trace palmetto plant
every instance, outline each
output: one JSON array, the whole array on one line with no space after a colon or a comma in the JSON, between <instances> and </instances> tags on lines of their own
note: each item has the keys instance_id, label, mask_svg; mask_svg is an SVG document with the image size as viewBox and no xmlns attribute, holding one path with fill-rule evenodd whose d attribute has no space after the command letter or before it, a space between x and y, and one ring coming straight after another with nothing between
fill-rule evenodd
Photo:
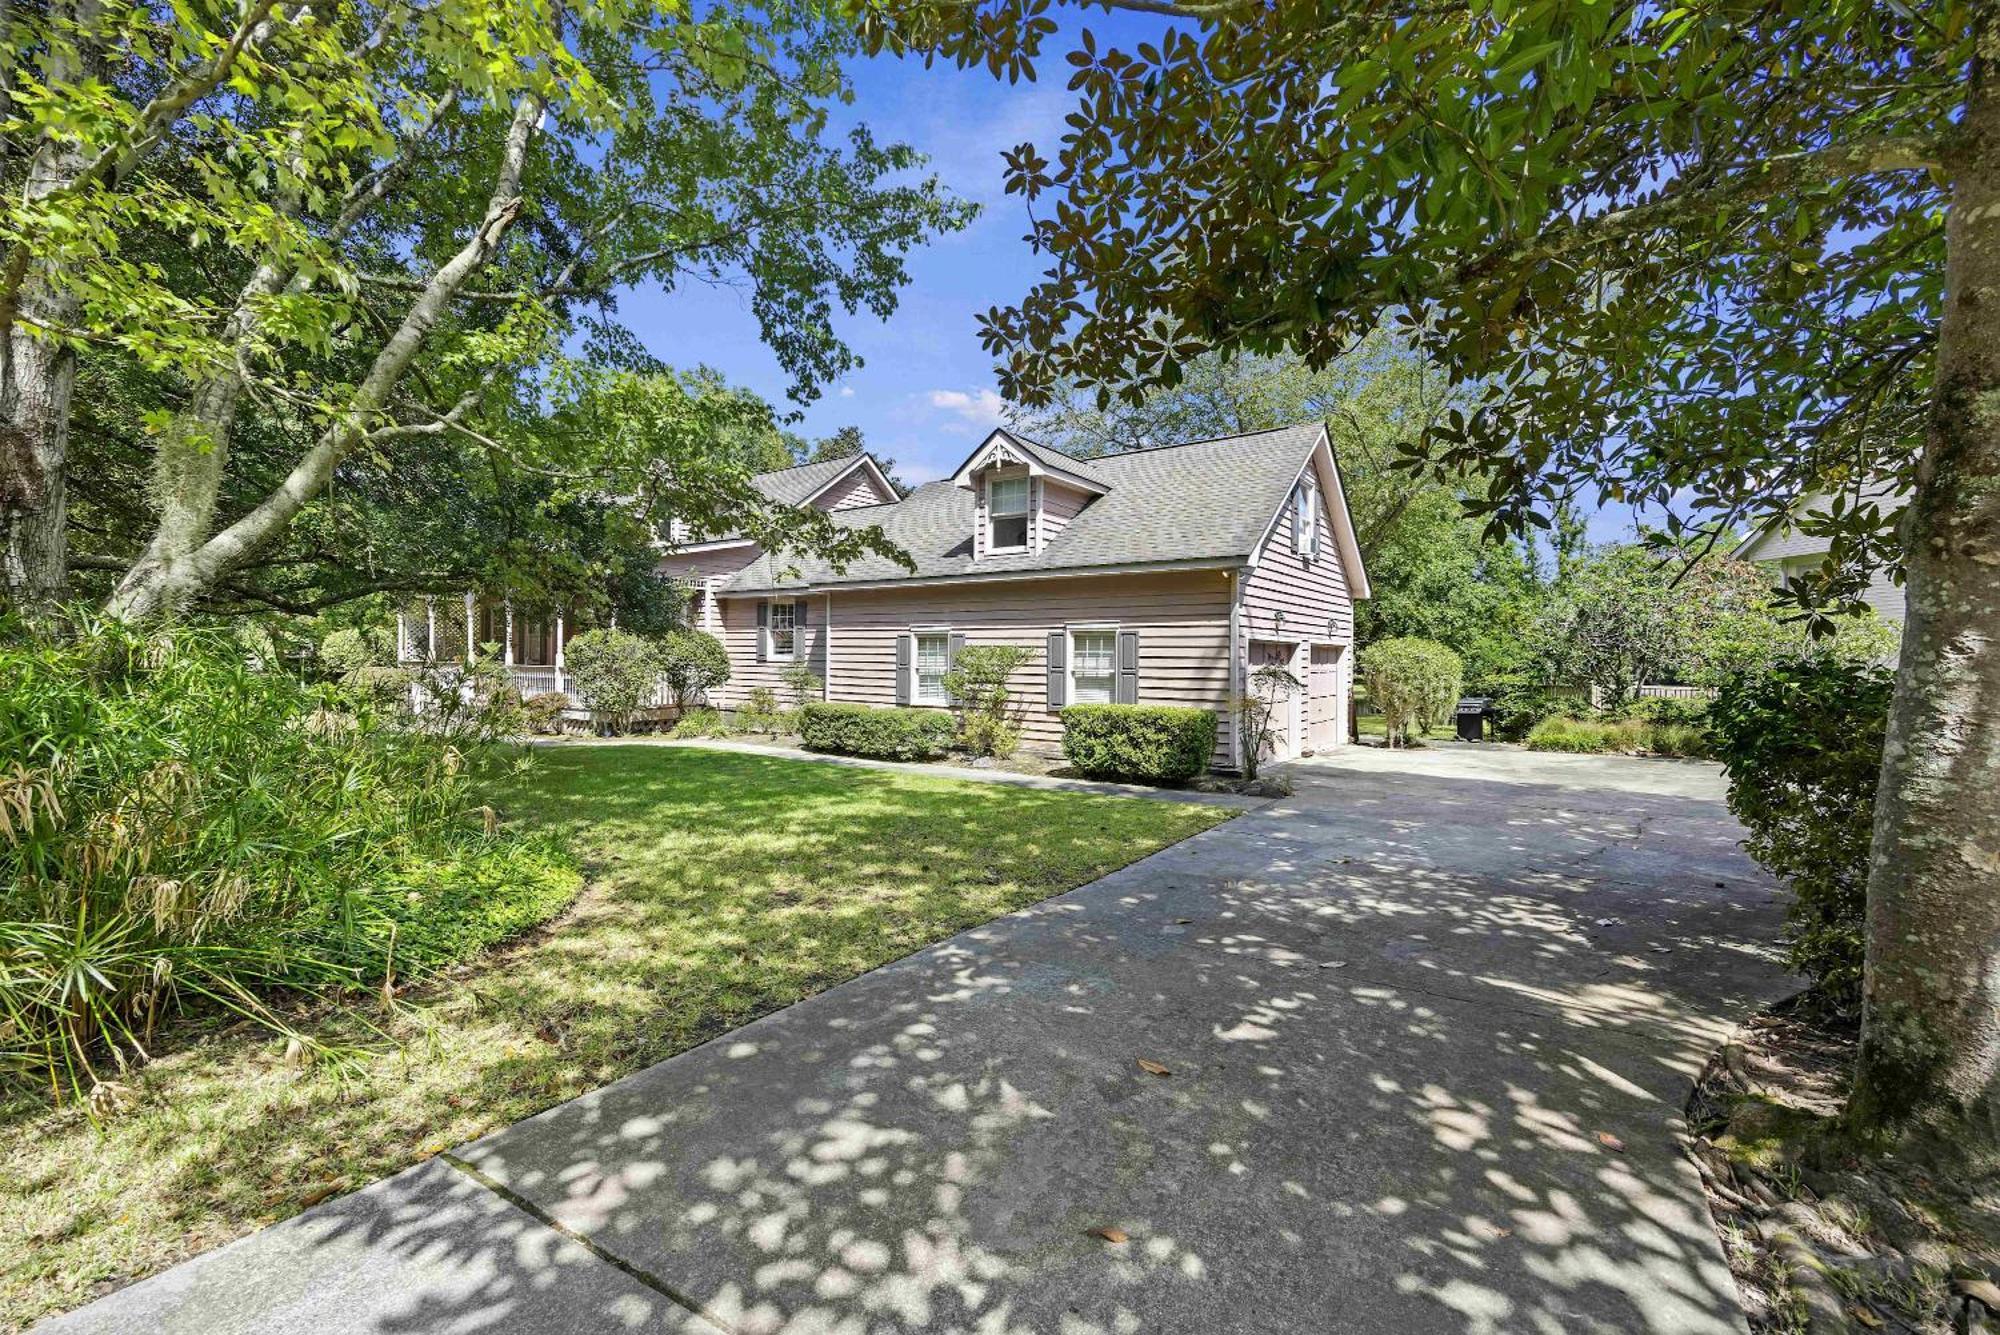
<instances>
[{"instance_id":1,"label":"palmetto plant","mask_svg":"<svg viewBox=\"0 0 2000 1335\"><path fill-rule=\"evenodd\" d=\"M267 998L279 988L381 985L398 928L422 912L426 869L481 841L462 753L449 742L381 718L365 692L302 682L252 665L229 634L192 628L144 635L114 624L85 625L60 642L0 624L0 832L0 1061L47 1082L58 1098L99 1089L109 1073L145 1059L156 1026L174 1010L195 1002L227 1008L289 1033Z\"/></svg>"}]
</instances>

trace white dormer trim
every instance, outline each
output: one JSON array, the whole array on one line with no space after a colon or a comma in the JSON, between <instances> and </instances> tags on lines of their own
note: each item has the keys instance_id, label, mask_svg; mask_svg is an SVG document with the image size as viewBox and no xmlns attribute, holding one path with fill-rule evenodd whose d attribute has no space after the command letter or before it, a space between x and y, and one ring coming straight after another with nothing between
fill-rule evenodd
<instances>
[{"instance_id":1,"label":"white dormer trim","mask_svg":"<svg viewBox=\"0 0 2000 1335\"><path fill-rule=\"evenodd\" d=\"M824 484L797 504L802 506L809 505L850 477L859 468L866 469L879 495L889 498L886 503L893 502L900 494L869 454L863 452L855 456L853 465L838 472Z\"/></svg>"},{"instance_id":2,"label":"white dormer trim","mask_svg":"<svg viewBox=\"0 0 2000 1335\"><path fill-rule=\"evenodd\" d=\"M975 476L986 469L998 466L1024 466L1031 478L1053 477L1067 486L1096 495L1106 495L1109 488L1102 483L1043 460L1037 451L1031 450L1003 429L995 429L955 471L950 480L954 486L968 490L976 490Z\"/></svg>"}]
</instances>

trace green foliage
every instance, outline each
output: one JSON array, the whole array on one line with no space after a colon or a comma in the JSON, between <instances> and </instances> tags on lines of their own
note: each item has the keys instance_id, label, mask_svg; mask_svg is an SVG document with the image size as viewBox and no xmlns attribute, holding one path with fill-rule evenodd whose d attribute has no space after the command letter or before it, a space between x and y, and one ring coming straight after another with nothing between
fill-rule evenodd
<instances>
[{"instance_id":1,"label":"green foliage","mask_svg":"<svg viewBox=\"0 0 2000 1335\"><path fill-rule=\"evenodd\" d=\"M799 709L780 709L776 694L771 688L760 686L749 691L742 706L737 709L730 721L734 730L741 732L774 735L790 733L798 727L800 719Z\"/></svg>"},{"instance_id":2,"label":"green foliage","mask_svg":"<svg viewBox=\"0 0 2000 1335\"><path fill-rule=\"evenodd\" d=\"M946 753L955 731L955 721L949 713L915 708L874 708L857 704L811 702L801 710L800 732L805 746L813 750L867 757L910 761L936 759Z\"/></svg>"},{"instance_id":3,"label":"green foliage","mask_svg":"<svg viewBox=\"0 0 2000 1335\"><path fill-rule=\"evenodd\" d=\"M1215 745L1216 715L1209 709L1127 704L1078 704L1061 709L1064 754L1078 772L1092 778L1141 783L1176 784L1185 782L1208 769Z\"/></svg>"},{"instance_id":4,"label":"green foliage","mask_svg":"<svg viewBox=\"0 0 2000 1335\"><path fill-rule=\"evenodd\" d=\"M1868 857L1893 676L1885 669L1822 654L1796 658L1726 684L1710 708L1710 731L1730 780L1729 807L1750 833L1745 846L1756 860L1791 886L1791 964L1814 980L1816 992L1828 1004L1845 1012L1859 1006Z\"/></svg>"},{"instance_id":5,"label":"green foliage","mask_svg":"<svg viewBox=\"0 0 2000 1335\"><path fill-rule=\"evenodd\" d=\"M726 648L716 636L698 630L676 628L661 637L656 645L657 667L661 679L672 694L676 706L683 710L705 700L708 692L727 682L730 676L730 665Z\"/></svg>"},{"instance_id":6,"label":"green foliage","mask_svg":"<svg viewBox=\"0 0 2000 1335\"><path fill-rule=\"evenodd\" d=\"M525 730L536 735L558 735L564 730L564 712L571 707L571 699L565 692L541 692L527 697L521 703L522 724Z\"/></svg>"},{"instance_id":7,"label":"green foliage","mask_svg":"<svg viewBox=\"0 0 2000 1335\"><path fill-rule=\"evenodd\" d=\"M787 665L779 671L779 678L788 695L792 709L802 708L810 700L820 695L824 687L824 681L819 675L813 672L808 664L800 662Z\"/></svg>"},{"instance_id":8,"label":"green foliage","mask_svg":"<svg viewBox=\"0 0 2000 1335\"><path fill-rule=\"evenodd\" d=\"M1513 676L1504 676L1481 683L1477 689L1489 692L1488 721L1496 740L1520 743L1541 722L1577 708L1579 702L1572 696L1559 693L1530 679Z\"/></svg>"},{"instance_id":9,"label":"green foliage","mask_svg":"<svg viewBox=\"0 0 2000 1335\"><path fill-rule=\"evenodd\" d=\"M1274 748L1274 722L1277 716L1277 706L1303 689L1303 683L1286 668L1266 663L1250 674L1249 691L1231 703L1241 739L1241 766L1245 779L1256 779L1264 756Z\"/></svg>"},{"instance_id":10,"label":"green foliage","mask_svg":"<svg viewBox=\"0 0 2000 1335\"><path fill-rule=\"evenodd\" d=\"M495 836L472 798L467 767L481 756L453 739L398 725L364 693L252 667L228 633L189 627L142 637L115 625L84 627L60 644L0 631L0 794L0 1061L62 1093L88 1094L115 1067L142 1060L154 1030L186 1006L219 1007L286 1033L289 1025L268 1003L273 990L369 988L474 951L551 912L578 888L567 861L542 842Z\"/></svg>"},{"instance_id":11,"label":"green foliage","mask_svg":"<svg viewBox=\"0 0 2000 1335\"><path fill-rule=\"evenodd\" d=\"M1460 696L1463 683L1463 666L1459 656L1443 644L1412 637L1399 637L1372 644L1357 657L1357 668L1371 700L1384 717L1389 746L1399 745L1413 726L1419 733L1430 731L1450 715Z\"/></svg>"},{"instance_id":12,"label":"green foliage","mask_svg":"<svg viewBox=\"0 0 2000 1335\"><path fill-rule=\"evenodd\" d=\"M1017 750L1021 734L1020 705L1007 685L1013 674L1035 658L1039 649L1021 645L968 645L960 650L942 684L957 706L959 717L959 743L974 754L1007 759Z\"/></svg>"},{"instance_id":13,"label":"green foliage","mask_svg":"<svg viewBox=\"0 0 2000 1335\"><path fill-rule=\"evenodd\" d=\"M660 678L659 652L654 642L623 630L597 629L577 635L566 645L565 658L570 683L585 704L614 735L629 727L634 715L651 703Z\"/></svg>"},{"instance_id":14,"label":"green foliage","mask_svg":"<svg viewBox=\"0 0 2000 1335\"><path fill-rule=\"evenodd\" d=\"M119 392L79 403L116 431L77 430L70 473L91 480L89 547L108 561L135 562L156 528L186 543L177 592L310 612L333 601L440 579L501 585L510 569L620 608L622 623L649 634L665 629L669 590L640 563L630 534L667 517L789 527L794 521L748 487L742 453L674 413L632 435L579 436L562 419L578 397L564 375L631 376L664 398L698 398L648 357L610 298L626 288L671 292L692 277L726 274L751 292L766 343L802 403L857 363L834 324L843 312L891 313L913 245L967 225L974 209L948 197L910 149L828 116L849 94L840 66L855 46L851 28L802 7L597 6L504 13L447 0L414 25L373 8L302 23L237 11L108 6L72 20L45 9L0 9L16 96L0 113L13 152L0 161L15 206L0 214L0 306L90 356L86 376ZM594 523L565 528L562 509L606 515L620 532L607 550ZM800 549L857 538L807 516ZM670 467L643 449L661 433L695 446ZM216 541L220 526L250 516L254 542ZM23 173L47 187L21 197Z\"/></svg>"},{"instance_id":15,"label":"green foliage","mask_svg":"<svg viewBox=\"0 0 2000 1335\"><path fill-rule=\"evenodd\" d=\"M1537 724L1528 733L1524 742L1529 750L1594 754L1652 754L1677 757L1701 757L1710 752L1705 730L1697 725L1632 718L1556 716Z\"/></svg>"},{"instance_id":16,"label":"green foliage","mask_svg":"<svg viewBox=\"0 0 2000 1335\"><path fill-rule=\"evenodd\" d=\"M321 641L318 652L319 661L329 674L337 678L352 680L358 679L367 669L385 664L393 652L393 644L387 643L387 637L359 628L344 628L332 631Z\"/></svg>"},{"instance_id":17,"label":"green foliage","mask_svg":"<svg viewBox=\"0 0 2000 1335\"><path fill-rule=\"evenodd\" d=\"M683 710L671 730L670 736L683 739L727 738L734 731L720 711L703 705Z\"/></svg>"},{"instance_id":18,"label":"green foliage","mask_svg":"<svg viewBox=\"0 0 2000 1335\"><path fill-rule=\"evenodd\" d=\"M1713 529L1774 518L1805 492L1852 496L1864 479L1912 490L1943 302L1944 221L1952 179L1987 164L1948 151L1991 16L1941 23L1855 0L1784 9L1731 0L1712 7L1525 5L1407 11L1293 6L1179 7L1202 27L1125 43L1088 36L1067 58L1075 103L1058 144L1022 144L1008 155L1007 186L1033 208L1032 242L1050 260L1027 294L981 319L1006 399L1033 405L1050 392L1081 390L1129 399L1181 384L1202 352L1298 355L1321 366L1385 321L1440 362L1455 383L1478 382L1481 402L1423 441L1411 461L1447 481L1484 473L1468 501L1496 530L1545 523L1567 498L1590 493L1687 513ZM1059 27L1039 0L1004 0L971 8L934 1L889 7L865 30L873 44L908 44L1015 77L1036 67ZM1837 545L1814 600L1853 598L1872 566L1898 561L1891 502L1862 501L1824 526Z\"/></svg>"}]
</instances>

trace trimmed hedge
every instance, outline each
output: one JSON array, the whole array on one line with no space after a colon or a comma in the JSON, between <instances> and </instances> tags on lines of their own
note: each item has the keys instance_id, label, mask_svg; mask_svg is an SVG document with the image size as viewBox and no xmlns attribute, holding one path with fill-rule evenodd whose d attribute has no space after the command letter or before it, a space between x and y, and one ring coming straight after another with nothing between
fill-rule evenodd
<instances>
[{"instance_id":1,"label":"trimmed hedge","mask_svg":"<svg viewBox=\"0 0 2000 1335\"><path fill-rule=\"evenodd\" d=\"M800 730L803 743L808 749L866 757L905 760L925 760L944 755L956 732L956 718L948 712L910 708L877 708L856 704L812 702L803 707Z\"/></svg>"},{"instance_id":2,"label":"trimmed hedge","mask_svg":"<svg viewBox=\"0 0 2000 1335\"><path fill-rule=\"evenodd\" d=\"M1528 750L1593 754L1644 753L1674 757L1705 757L1710 750L1706 730L1698 726L1633 718L1581 718L1558 716L1536 724L1524 741Z\"/></svg>"},{"instance_id":3,"label":"trimmed hedge","mask_svg":"<svg viewBox=\"0 0 2000 1335\"><path fill-rule=\"evenodd\" d=\"M1215 743L1216 715L1207 709L1124 704L1085 704L1069 706L1059 712L1064 726L1064 753L1074 767L1088 777L1147 783L1181 783L1207 770Z\"/></svg>"}]
</instances>

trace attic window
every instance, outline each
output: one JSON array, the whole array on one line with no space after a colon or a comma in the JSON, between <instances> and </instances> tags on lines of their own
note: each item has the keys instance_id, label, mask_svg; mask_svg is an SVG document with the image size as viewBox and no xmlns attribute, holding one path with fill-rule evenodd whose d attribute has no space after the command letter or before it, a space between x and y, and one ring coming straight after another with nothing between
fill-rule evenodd
<instances>
[{"instance_id":1,"label":"attic window","mask_svg":"<svg viewBox=\"0 0 2000 1335\"><path fill-rule=\"evenodd\" d=\"M990 479L988 483L989 551L1025 550L1028 546L1029 500L1029 482L1025 476Z\"/></svg>"},{"instance_id":2,"label":"attic window","mask_svg":"<svg viewBox=\"0 0 2000 1335\"><path fill-rule=\"evenodd\" d=\"M1294 493L1293 535L1295 552L1309 561L1316 559L1319 553L1319 508L1316 487L1309 481L1302 481Z\"/></svg>"}]
</instances>

